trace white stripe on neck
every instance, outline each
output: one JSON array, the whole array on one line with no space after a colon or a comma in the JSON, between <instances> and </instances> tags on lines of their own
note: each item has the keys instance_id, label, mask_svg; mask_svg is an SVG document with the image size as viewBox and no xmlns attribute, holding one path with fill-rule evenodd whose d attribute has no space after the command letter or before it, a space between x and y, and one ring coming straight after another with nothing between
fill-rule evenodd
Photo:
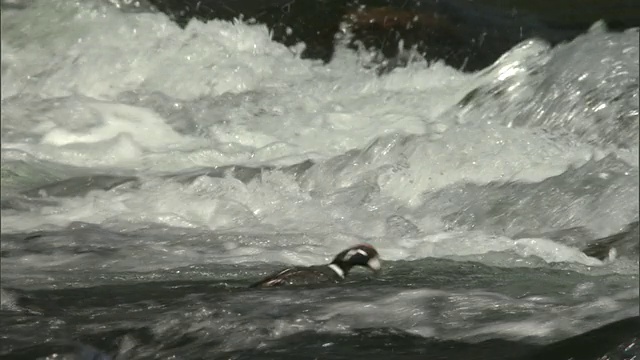
<instances>
[{"instance_id":1,"label":"white stripe on neck","mask_svg":"<svg viewBox=\"0 0 640 360\"><path fill-rule=\"evenodd\" d=\"M330 264L328 265L340 278L344 279L345 277L344 271L337 265L335 264Z\"/></svg>"}]
</instances>

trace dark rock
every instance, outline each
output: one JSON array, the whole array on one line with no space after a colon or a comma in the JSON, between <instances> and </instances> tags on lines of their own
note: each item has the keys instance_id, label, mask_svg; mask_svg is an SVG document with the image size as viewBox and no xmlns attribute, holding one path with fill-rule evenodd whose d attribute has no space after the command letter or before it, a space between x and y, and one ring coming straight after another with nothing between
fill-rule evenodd
<instances>
[{"instance_id":1,"label":"dark rock","mask_svg":"<svg viewBox=\"0 0 640 360\"><path fill-rule=\"evenodd\" d=\"M396 67L407 61L397 61L407 49L413 49L429 60L444 60L451 66L468 71L476 71L493 63L497 58L522 40L535 37L543 39L553 45L573 39L599 20L604 20L612 31L640 26L640 9L634 0L616 0L607 2L571 0L534 2L521 0L422 0L393 1L389 0L223 0L149 0L157 9L167 14L179 25L184 26L192 19L206 21L214 19L229 20L236 18L251 19L267 25L272 32L274 40L290 46L303 41L307 46L301 57L330 61L334 51L334 40L342 22L353 35L349 45L355 48L359 44L377 50Z\"/></svg>"}]
</instances>

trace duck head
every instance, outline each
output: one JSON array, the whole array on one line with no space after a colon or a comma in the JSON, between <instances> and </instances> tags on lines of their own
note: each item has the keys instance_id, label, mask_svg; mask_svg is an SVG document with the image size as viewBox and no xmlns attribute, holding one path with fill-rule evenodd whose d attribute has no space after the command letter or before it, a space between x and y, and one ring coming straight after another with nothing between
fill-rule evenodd
<instances>
[{"instance_id":1,"label":"duck head","mask_svg":"<svg viewBox=\"0 0 640 360\"><path fill-rule=\"evenodd\" d=\"M381 265L379 255L376 249L372 246L368 244L359 244L343 251L338 254L331 263L330 266L339 268L342 272L341 276L344 277L353 266L361 266L366 267L376 273L380 271Z\"/></svg>"}]
</instances>

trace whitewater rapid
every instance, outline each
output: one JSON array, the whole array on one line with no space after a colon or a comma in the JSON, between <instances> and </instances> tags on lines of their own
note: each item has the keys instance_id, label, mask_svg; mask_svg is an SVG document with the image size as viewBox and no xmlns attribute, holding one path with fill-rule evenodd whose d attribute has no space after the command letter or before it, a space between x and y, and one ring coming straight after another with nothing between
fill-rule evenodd
<instances>
[{"instance_id":1,"label":"whitewater rapid","mask_svg":"<svg viewBox=\"0 0 640 360\"><path fill-rule=\"evenodd\" d=\"M563 243L539 235L554 228L583 227L593 237L610 235L637 219L638 163L637 80L638 30L611 34L601 23L572 42L553 48L535 38L521 43L485 71L465 74L440 62L417 61L382 76L365 66L368 56L338 46L334 60L328 64L298 58L299 51L271 41L266 26L218 21L193 21L183 30L159 13L124 13L101 2L49 4L35 1L25 10L2 10L2 196L20 205L2 209L2 233L67 232L98 225L100 235L91 241L109 247L139 248L114 265L103 265L104 271L163 268L209 263L278 262L297 264L325 261L350 242L371 241L388 260L471 256L487 262L493 253L505 254L499 264L513 266L524 261L613 267L610 271L636 272L637 261L609 263L585 256L580 250L581 242ZM113 187L85 188L74 182L65 196L50 196L38 187L66 179L101 174L134 179ZM32 266L56 268L81 259L43 256L3 260L3 266L18 274ZM147 235L115 246L113 236L130 231L158 232L164 235ZM251 175L241 179L225 170L206 177L207 169L246 167ZM282 170L311 160L312 167L299 172ZM578 181L588 182L579 194L574 191ZM523 238L515 236L525 231L537 233ZM514 202L505 195L525 196ZM499 184L517 184L509 191ZM29 201L19 192L35 194Z\"/></svg>"}]
</instances>

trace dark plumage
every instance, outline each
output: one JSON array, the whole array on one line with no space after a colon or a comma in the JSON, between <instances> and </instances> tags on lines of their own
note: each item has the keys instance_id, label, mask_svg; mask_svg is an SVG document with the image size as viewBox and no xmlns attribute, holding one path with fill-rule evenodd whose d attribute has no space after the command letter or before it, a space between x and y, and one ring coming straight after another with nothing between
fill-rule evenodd
<instances>
[{"instance_id":1,"label":"dark plumage","mask_svg":"<svg viewBox=\"0 0 640 360\"><path fill-rule=\"evenodd\" d=\"M361 266L366 267L375 272L380 271L380 262L378 253L371 245L365 244L360 244L347 249L339 253L330 264L305 267L290 267L273 274L250 286L254 288L260 288L293 285L306 285L324 283L337 283L344 280L353 266Z\"/></svg>"}]
</instances>

